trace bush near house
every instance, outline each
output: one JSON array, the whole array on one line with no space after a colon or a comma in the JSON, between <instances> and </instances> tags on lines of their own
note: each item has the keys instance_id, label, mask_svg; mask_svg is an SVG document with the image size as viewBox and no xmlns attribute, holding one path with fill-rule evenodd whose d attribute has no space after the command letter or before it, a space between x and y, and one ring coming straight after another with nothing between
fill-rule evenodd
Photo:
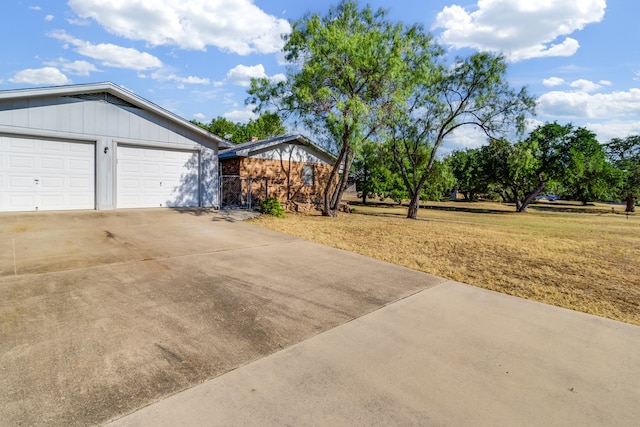
<instances>
[{"instance_id":1,"label":"bush near house","mask_svg":"<svg viewBox=\"0 0 640 427\"><path fill-rule=\"evenodd\" d=\"M285 210L277 198L270 197L263 200L260 204L260 211L261 213L269 215L280 218L284 218L285 214Z\"/></svg>"}]
</instances>

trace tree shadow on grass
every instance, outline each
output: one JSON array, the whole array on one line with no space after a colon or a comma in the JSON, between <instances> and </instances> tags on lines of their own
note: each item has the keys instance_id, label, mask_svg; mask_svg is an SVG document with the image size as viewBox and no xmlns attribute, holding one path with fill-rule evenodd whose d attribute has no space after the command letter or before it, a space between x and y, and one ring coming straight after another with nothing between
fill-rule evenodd
<instances>
[{"instance_id":1,"label":"tree shadow on grass","mask_svg":"<svg viewBox=\"0 0 640 427\"><path fill-rule=\"evenodd\" d=\"M460 203L460 206L442 206L424 205L420 206L420 210L431 210L455 212L461 212L485 214L511 214L515 213L515 205L512 212L502 209L493 209L485 207L475 207L463 204L470 203L468 202L453 202L456 203ZM365 205L357 202L349 202L349 206L373 207L378 208L401 209L408 209L408 204L391 204L383 202L369 202ZM406 212L402 213L384 213L380 215L402 217L406 216ZM361 211L357 211L358 213L376 215L378 212L373 212L369 213Z\"/></svg>"}]
</instances>

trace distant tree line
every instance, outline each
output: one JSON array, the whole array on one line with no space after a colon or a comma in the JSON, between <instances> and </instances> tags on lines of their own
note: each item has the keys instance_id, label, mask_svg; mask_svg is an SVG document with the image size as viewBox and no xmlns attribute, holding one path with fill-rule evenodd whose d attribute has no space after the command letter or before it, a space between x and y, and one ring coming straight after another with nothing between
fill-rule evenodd
<instances>
[{"instance_id":1,"label":"distant tree line","mask_svg":"<svg viewBox=\"0 0 640 427\"><path fill-rule=\"evenodd\" d=\"M626 201L626 212L634 212L640 190L640 136L632 136L622 139L617 138L604 145L598 142L595 134L585 128L555 123L546 123L533 130L525 139L512 143L504 138L490 139L486 146L455 151L441 160L436 160L432 173L420 196L421 200L440 200L454 191L462 194L465 200L474 201L480 198L497 199L515 204L515 209L519 212L525 211L531 202L542 195L551 194L561 198L580 201L586 203L596 201ZM390 159L391 142L381 144L370 144L363 149L354 164L352 176L360 197L365 203L367 198L390 198L399 202L408 198L408 193L400 178L398 169Z\"/></svg>"}]
</instances>

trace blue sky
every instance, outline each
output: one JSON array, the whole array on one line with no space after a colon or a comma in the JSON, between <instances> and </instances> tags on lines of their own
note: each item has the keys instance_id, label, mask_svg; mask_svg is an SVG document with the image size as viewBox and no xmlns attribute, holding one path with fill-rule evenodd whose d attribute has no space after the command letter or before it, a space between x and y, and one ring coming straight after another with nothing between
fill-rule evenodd
<instances>
[{"instance_id":1,"label":"blue sky","mask_svg":"<svg viewBox=\"0 0 640 427\"><path fill-rule=\"evenodd\" d=\"M106 81L111 81L185 118L208 122L219 115L241 123L252 117L251 107L244 104L250 77L282 78L285 69L280 52L282 33L289 31L291 22L302 18L307 11L325 13L335 1L263 0L38 0L20 1L4 0L3 5L3 24L0 28L1 45L0 90ZM614 138L640 133L640 24L640 3L636 0L412 0L371 0L370 6L388 8L390 20L423 24L452 55L467 55L479 49L505 53L509 61L508 81L516 88L526 86L538 99L538 113L530 125L556 120L586 127L595 132L602 143ZM447 145L448 149L479 146L485 139L468 129L454 135Z\"/></svg>"}]
</instances>

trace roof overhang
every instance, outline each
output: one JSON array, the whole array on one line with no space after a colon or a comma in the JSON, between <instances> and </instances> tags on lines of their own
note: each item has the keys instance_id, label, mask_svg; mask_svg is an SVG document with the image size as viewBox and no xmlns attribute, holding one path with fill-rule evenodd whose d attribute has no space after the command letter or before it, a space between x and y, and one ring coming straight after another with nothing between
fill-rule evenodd
<instances>
[{"instance_id":1,"label":"roof overhang","mask_svg":"<svg viewBox=\"0 0 640 427\"><path fill-rule=\"evenodd\" d=\"M193 132L216 142L218 146L222 148L233 147L231 142L212 133L165 109L145 99L126 89L111 82L96 83L35 88L21 89L0 91L0 100L7 99L22 99L55 96L70 96L86 94L103 93L107 93L119 98L137 107L155 114Z\"/></svg>"},{"instance_id":2,"label":"roof overhang","mask_svg":"<svg viewBox=\"0 0 640 427\"><path fill-rule=\"evenodd\" d=\"M334 155L323 149L314 143L308 138L300 134L294 134L275 137L262 140L248 142L236 145L230 148L223 150L219 153L219 158L222 159L238 157L249 157L256 152L268 149L282 144L295 143L306 146L329 159L335 161L336 159Z\"/></svg>"}]
</instances>

